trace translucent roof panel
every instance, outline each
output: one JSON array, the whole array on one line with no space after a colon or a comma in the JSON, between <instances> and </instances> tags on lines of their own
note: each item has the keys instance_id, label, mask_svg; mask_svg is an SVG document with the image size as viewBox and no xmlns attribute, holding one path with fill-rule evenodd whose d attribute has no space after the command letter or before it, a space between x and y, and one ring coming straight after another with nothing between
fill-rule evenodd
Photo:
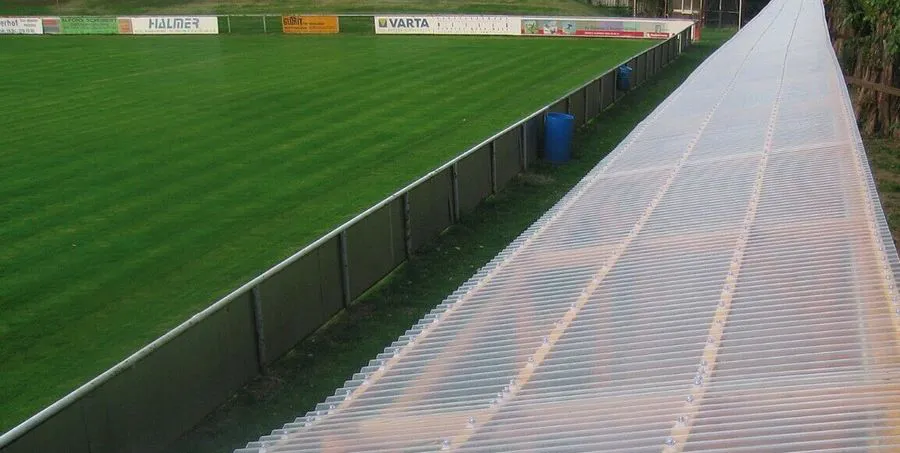
<instances>
[{"instance_id":1,"label":"translucent roof panel","mask_svg":"<svg viewBox=\"0 0 900 453\"><path fill-rule=\"evenodd\" d=\"M775 0L708 60L563 199L472 278L313 411L247 446L242 452L497 452L587 452L900 451L900 304L895 277L900 265L880 206L842 76L829 42L821 0Z\"/></svg>"}]
</instances>

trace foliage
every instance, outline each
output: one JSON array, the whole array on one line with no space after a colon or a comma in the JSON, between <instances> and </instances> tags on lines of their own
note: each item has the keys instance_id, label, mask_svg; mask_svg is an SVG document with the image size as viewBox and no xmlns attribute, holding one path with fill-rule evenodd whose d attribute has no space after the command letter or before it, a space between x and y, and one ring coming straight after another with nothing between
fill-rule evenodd
<instances>
[{"instance_id":1,"label":"foliage","mask_svg":"<svg viewBox=\"0 0 900 453\"><path fill-rule=\"evenodd\" d=\"M826 0L835 48L845 74L864 81L884 86L897 86L900 79L900 7L899 0ZM856 86L852 91L854 108L863 133L869 135L888 135L900 138L900 98L870 88Z\"/></svg>"},{"instance_id":2,"label":"foliage","mask_svg":"<svg viewBox=\"0 0 900 453\"><path fill-rule=\"evenodd\" d=\"M837 27L851 48L862 53L865 58L875 59L891 55L896 55L900 49L900 26L895 25L900 19L900 1L894 0L841 0L836 11L845 15ZM883 42L883 46L877 45Z\"/></svg>"}]
</instances>

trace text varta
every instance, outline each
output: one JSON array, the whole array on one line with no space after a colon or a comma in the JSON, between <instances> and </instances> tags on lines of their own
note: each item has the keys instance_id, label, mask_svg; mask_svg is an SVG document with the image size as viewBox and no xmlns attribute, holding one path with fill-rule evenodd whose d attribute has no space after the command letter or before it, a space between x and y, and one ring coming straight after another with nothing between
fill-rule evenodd
<instances>
[{"instance_id":1,"label":"text varta","mask_svg":"<svg viewBox=\"0 0 900 453\"><path fill-rule=\"evenodd\" d=\"M426 18L408 18L404 19L389 19L389 23L391 27L398 28L428 28L429 24Z\"/></svg>"},{"instance_id":2,"label":"text varta","mask_svg":"<svg viewBox=\"0 0 900 453\"><path fill-rule=\"evenodd\" d=\"M200 24L199 18L149 18L149 23L148 25L150 29L195 29L199 28Z\"/></svg>"}]
</instances>

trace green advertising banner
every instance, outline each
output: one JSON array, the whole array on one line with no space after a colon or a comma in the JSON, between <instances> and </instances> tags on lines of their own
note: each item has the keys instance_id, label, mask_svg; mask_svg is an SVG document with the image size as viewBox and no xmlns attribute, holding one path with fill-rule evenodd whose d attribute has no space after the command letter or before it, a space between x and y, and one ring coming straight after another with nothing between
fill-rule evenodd
<instances>
[{"instance_id":1,"label":"green advertising banner","mask_svg":"<svg viewBox=\"0 0 900 453\"><path fill-rule=\"evenodd\" d=\"M60 17L61 32L64 34L118 34L118 20L114 17L88 17Z\"/></svg>"}]
</instances>

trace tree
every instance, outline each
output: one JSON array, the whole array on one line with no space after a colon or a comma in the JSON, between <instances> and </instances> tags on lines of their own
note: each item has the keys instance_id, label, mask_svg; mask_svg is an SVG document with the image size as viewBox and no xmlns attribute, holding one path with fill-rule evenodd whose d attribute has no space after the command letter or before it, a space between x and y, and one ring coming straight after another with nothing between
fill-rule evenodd
<instances>
[{"instance_id":1,"label":"tree","mask_svg":"<svg viewBox=\"0 0 900 453\"><path fill-rule=\"evenodd\" d=\"M825 0L826 8L833 44L845 75L861 80L863 84L851 85L851 96L857 119L864 134L874 136L890 136L900 139L900 97L879 90L875 86L898 87L900 83L900 0Z\"/></svg>"}]
</instances>

